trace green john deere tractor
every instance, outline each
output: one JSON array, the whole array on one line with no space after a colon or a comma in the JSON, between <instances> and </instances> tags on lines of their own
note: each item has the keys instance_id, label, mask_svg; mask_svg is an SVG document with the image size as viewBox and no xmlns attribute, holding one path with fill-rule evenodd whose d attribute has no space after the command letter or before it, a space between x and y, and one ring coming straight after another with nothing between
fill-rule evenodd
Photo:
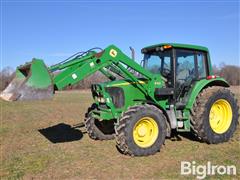
<instances>
[{"instance_id":1,"label":"green john deere tractor","mask_svg":"<svg viewBox=\"0 0 240 180\"><path fill-rule=\"evenodd\" d=\"M51 98L56 90L61 90L67 86L77 83L81 80L97 71L108 77L110 81L98 84L93 84L91 90L95 102L88 110L85 116L85 126L90 138L97 140L106 140L115 138L118 149L125 154L136 156L144 156L153 154L159 151L166 137L170 137L173 130L179 132L191 132L197 136L200 140L210 144L215 144L228 141L233 135L238 124L239 108L237 104L237 100L229 89L229 85L224 79L214 75L212 71L211 63L209 53L207 48L200 46L170 43L163 43L143 48L142 52L144 56L141 65L137 63L122 52L116 46L111 45L104 49L91 49L85 52L77 53L68 59L50 67L46 67L42 60L34 59L31 62L17 68L15 79L9 85L1 94L2 98L9 101Z\"/></svg>"}]
</instances>

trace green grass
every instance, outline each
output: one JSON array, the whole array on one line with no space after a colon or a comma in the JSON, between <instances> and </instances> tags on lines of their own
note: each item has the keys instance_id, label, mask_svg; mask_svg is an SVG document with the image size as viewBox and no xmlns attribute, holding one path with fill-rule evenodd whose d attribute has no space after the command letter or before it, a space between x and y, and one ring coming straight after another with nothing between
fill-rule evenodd
<instances>
[{"instance_id":1,"label":"green grass","mask_svg":"<svg viewBox=\"0 0 240 180\"><path fill-rule=\"evenodd\" d=\"M1 155L0 174L1 179L70 179L68 178L77 179L148 179L191 179L195 176L180 176L180 165L181 161L195 161L199 164L205 164L210 160L212 164L231 165L236 165L238 172L238 176L214 176L215 179L219 178L223 179L240 178L240 149L239 145L240 135L240 129L239 126L233 138L229 142L217 145L209 145L195 141L190 140L180 135L181 141L172 141L168 138L160 152L152 156L144 157L131 157L120 154L115 147L115 141L92 141L84 132L83 128L74 131L69 127L83 121L85 112L92 102L90 92L69 92L65 93L57 93L53 100L48 100L28 102L6 102L0 101L2 110L0 132ZM40 133L39 130L55 126L59 127L49 132L48 136L50 136L58 142L53 143ZM63 130L58 128L64 126ZM240 93L237 98L240 100ZM206 177L211 179L212 177Z\"/></svg>"}]
</instances>

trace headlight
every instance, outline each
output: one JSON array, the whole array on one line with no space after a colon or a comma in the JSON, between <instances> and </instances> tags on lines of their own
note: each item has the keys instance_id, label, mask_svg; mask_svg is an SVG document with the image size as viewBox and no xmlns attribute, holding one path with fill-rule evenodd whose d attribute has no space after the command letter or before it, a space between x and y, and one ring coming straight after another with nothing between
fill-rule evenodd
<instances>
[{"instance_id":1,"label":"headlight","mask_svg":"<svg viewBox=\"0 0 240 180\"><path fill-rule=\"evenodd\" d=\"M97 101L101 103L105 103L105 99L102 97L97 97Z\"/></svg>"}]
</instances>

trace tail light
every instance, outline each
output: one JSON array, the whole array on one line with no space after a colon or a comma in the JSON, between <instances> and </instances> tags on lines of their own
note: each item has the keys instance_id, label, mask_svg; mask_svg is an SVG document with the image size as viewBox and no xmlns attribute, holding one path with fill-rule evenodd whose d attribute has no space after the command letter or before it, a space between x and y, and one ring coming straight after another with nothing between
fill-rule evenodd
<instances>
[{"instance_id":1,"label":"tail light","mask_svg":"<svg viewBox=\"0 0 240 180\"><path fill-rule=\"evenodd\" d=\"M208 75L206 79L208 80L212 79L216 79L218 77L215 75L210 75L209 77Z\"/></svg>"}]
</instances>

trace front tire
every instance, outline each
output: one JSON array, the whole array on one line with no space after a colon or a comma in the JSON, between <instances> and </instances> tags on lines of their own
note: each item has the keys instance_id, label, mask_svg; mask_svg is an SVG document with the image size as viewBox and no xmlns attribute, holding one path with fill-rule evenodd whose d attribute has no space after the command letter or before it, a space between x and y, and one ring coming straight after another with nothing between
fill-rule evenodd
<instances>
[{"instance_id":1,"label":"front tire","mask_svg":"<svg viewBox=\"0 0 240 180\"><path fill-rule=\"evenodd\" d=\"M111 120L100 121L91 116L91 112L97 108L95 103L88 109L88 111L85 115L85 121L84 119L85 125L85 127L88 134L91 139L98 140L110 140L114 139L115 130L114 129L114 122L115 121Z\"/></svg>"},{"instance_id":2,"label":"front tire","mask_svg":"<svg viewBox=\"0 0 240 180\"><path fill-rule=\"evenodd\" d=\"M229 89L221 87L210 87L203 90L198 96L191 112L191 126L194 133L199 139L210 144L215 144L225 142L229 140L233 135L235 131L238 124L238 120L239 114L238 115L239 108L237 102L237 100L234 95Z\"/></svg>"},{"instance_id":3,"label":"front tire","mask_svg":"<svg viewBox=\"0 0 240 180\"><path fill-rule=\"evenodd\" d=\"M119 121L119 125L116 128L116 138L117 148L124 154L135 156L145 156L154 154L160 150L162 144L164 143L167 131L166 119L161 110L156 107L152 105L146 105L142 105L134 106L130 107L126 112L122 114L122 116Z\"/></svg>"}]
</instances>

